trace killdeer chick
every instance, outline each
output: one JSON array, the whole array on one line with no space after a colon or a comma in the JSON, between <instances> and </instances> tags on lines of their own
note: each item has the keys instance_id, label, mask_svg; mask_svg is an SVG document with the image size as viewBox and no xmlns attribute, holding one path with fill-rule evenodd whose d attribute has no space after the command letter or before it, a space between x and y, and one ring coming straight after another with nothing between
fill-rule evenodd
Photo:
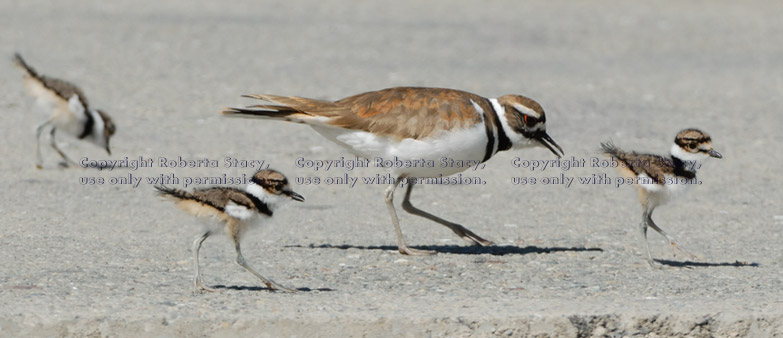
<instances>
[{"instance_id":1,"label":"killdeer chick","mask_svg":"<svg viewBox=\"0 0 783 338\"><path fill-rule=\"evenodd\" d=\"M490 99L459 90L435 88L396 87L352 96L336 101L329 101L262 94L246 96L272 103L251 106L246 108L228 108L222 112L230 116L281 120L306 124L331 141L362 157L375 159L409 161L431 160L437 163L444 158L467 163L483 163L500 151L541 146L546 147L560 158L562 150L546 132L546 118L543 108L532 99L519 95L508 95ZM385 202L392 220L399 252L410 255L434 253L430 251L412 249L405 244L393 202L393 193L404 178L408 183L402 206L405 211L444 225L468 242L484 246L494 244L459 224L445 220L415 207L410 203L410 196L417 178L438 178L462 172L470 166L399 166L393 165L389 168L396 179L385 191Z\"/></svg>"},{"instance_id":2,"label":"killdeer chick","mask_svg":"<svg viewBox=\"0 0 783 338\"><path fill-rule=\"evenodd\" d=\"M194 240L192 247L194 262L196 272L194 282L197 290L215 291L202 284L199 265L199 251L202 244L213 233L223 230L233 242L237 254L236 263L260 279L269 289L290 292L297 291L279 285L273 281L262 276L248 265L240 250L240 242L241 238L249 228L257 226L262 222L272 217L273 213L277 206L289 199L304 201L302 196L292 191L285 176L281 173L273 170L261 170L254 175L244 191L239 189L228 187L217 187L198 189L191 192L160 186L155 186L159 194L176 202L177 206L191 214L203 219L207 226L204 232Z\"/></svg>"},{"instance_id":3,"label":"killdeer chick","mask_svg":"<svg viewBox=\"0 0 783 338\"><path fill-rule=\"evenodd\" d=\"M40 138L45 128L51 126L50 135L50 145L63 159L62 166L77 165L74 161L70 160L58 147L55 140L55 131L60 130L78 139L87 141L105 149L110 154L109 140L116 130L114 123L106 113L89 107L87 99L81 90L75 85L66 81L41 75L28 65L17 52L14 59L15 65L23 72L25 85L29 93L36 98L38 106L46 112L51 114L49 119L36 127L37 155L36 167L40 169L43 163L40 147Z\"/></svg>"},{"instance_id":4,"label":"killdeer chick","mask_svg":"<svg viewBox=\"0 0 783 338\"><path fill-rule=\"evenodd\" d=\"M618 169L625 176L633 179L638 188L640 201L642 206L642 220L640 224L640 229L643 243L647 253L647 262L655 268L655 263L652 257L647 240L647 228L650 227L665 237L672 247L672 253L676 247L694 259L693 255L684 250L678 243L652 220L652 214L655 208L665 204L685 191L690 185L697 184L696 171L707 158L722 158L721 154L713 150L710 136L697 129L684 129L676 135L674 143L671 148L669 157L625 151L619 149L610 142L601 143L603 152L611 156L619 162Z\"/></svg>"}]
</instances>

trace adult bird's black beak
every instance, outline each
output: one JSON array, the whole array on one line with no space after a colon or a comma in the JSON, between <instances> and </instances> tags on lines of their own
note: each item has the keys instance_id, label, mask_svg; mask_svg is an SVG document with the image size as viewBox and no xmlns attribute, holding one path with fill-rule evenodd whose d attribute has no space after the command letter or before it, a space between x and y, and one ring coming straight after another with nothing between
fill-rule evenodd
<instances>
[{"instance_id":1,"label":"adult bird's black beak","mask_svg":"<svg viewBox=\"0 0 783 338\"><path fill-rule=\"evenodd\" d=\"M559 158L563 156L564 153L562 149L544 130L534 135L534 138L550 150L554 154Z\"/></svg>"},{"instance_id":2,"label":"adult bird's black beak","mask_svg":"<svg viewBox=\"0 0 783 338\"><path fill-rule=\"evenodd\" d=\"M711 150L708 151L708 153L711 157L718 158L722 158L722 155L716 151L711 149Z\"/></svg>"},{"instance_id":3,"label":"adult bird's black beak","mask_svg":"<svg viewBox=\"0 0 783 338\"><path fill-rule=\"evenodd\" d=\"M293 191L285 191L284 194L285 194L292 198L292 199L297 201L302 202L305 200L304 197L297 193Z\"/></svg>"}]
</instances>

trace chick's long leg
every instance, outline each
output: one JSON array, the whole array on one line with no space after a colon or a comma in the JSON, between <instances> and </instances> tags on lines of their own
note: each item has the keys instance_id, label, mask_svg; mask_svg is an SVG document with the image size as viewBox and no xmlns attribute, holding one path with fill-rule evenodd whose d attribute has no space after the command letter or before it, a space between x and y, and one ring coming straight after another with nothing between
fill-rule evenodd
<instances>
[{"instance_id":1,"label":"chick's long leg","mask_svg":"<svg viewBox=\"0 0 783 338\"><path fill-rule=\"evenodd\" d=\"M195 239L193 243L192 248L194 258L195 270L194 284L198 292L199 291L206 291L213 292L217 290L210 288L203 285L200 275L199 256L200 247L205 240L210 236L211 232L208 231L203 234Z\"/></svg>"},{"instance_id":2,"label":"chick's long leg","mask_svg":"<svg viewBox=\"0 0 783 338\"><path fill-rule=\"evenodd\" d=\"M44 129L52 123L52 120L48 120L43 123L37 126L36 129L36 143L37 141L36 152L37 160L36 164L36 168L40 169L42 168L43 160L41 153L40 140L41 135Z\"/></svg>"},{"instance_id":3,"label":"chick's long leg","mask_svg":"<svg viewBox=\"0 0 783 338\"><path fill-rule=\"evenodd\" d=\"M674 248L676 248L688 256L690 259L694 260L698 257L691 253L686 250L669 235L666 232L656 225L651 216L653 211L650 211L646 216L648 225L667 239L672 248L672 254L676 256Z\"/></svg>"},{"instance_id":4,"label":"chick's long leg","mask_svg":"<svg viewBox=\"0 0 783 338\"><path fill-rule=\"evenodd\" d=\"M61 156L64 162L60 163L63 167L67 167L72 165L74 166L78 166L78 164L67 157L67 155L57 146L55 138L56 128L52 128L50 132L50 137L49 139L51 147Z\"/></svg>"},{"instance_id":5,"label":"chick's long leg","mask_svg":"<svg viewBox=\"0 0 783 338\"><path fill-rule=\"evenodd\" d=\"M285 287L278 284L273 281L262 276L251 267L246 261L241 252L240 245L239 236L232 236L235 244L235 249L237 254L236 263L254 275L262 281L269 289L274 290L279 290L287 292L296 292L297 290Z\"/></svg>"},{"instance_id":6,"label":"chick's long leg","mask_svg":"<svg viewBox=\"0 0 783 338\"><path fill-rule=\"evenodd\" d=\"M656 268L661 268L654 260L651 254L647 237L648 220L650 219L648 216L651 210L644 210L642 216L642 220L639 225L640 229L641 236L641 240L643 245L646 250L647 257L647 261L650 266Z\"/></svg>"}]
</instances>

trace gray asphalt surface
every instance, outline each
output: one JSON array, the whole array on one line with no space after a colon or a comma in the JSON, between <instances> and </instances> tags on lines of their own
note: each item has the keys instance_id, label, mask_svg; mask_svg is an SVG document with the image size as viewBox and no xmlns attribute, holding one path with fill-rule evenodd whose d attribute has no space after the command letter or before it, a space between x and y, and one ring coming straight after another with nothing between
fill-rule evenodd
<instances>
[{"instance_id":1,"label":"gray asphalt surface","mask_svg":"<svg viewBox=\"0 0 783 338\"><path fill-rule=\"evenodd\" d=\"M555 2L469 1L322 2L94 1L0 1L0 57L0 105L3 109L0 214L0 336L271 336L783 336L782 258L779 239L783 216L780 172L783 116L783 4L772 1ZM667 267L652 270L644 260L637 232L640 211L633 188L585 184L513 185L512 177L585 177L597 174L618 175L608 167L532 170L512 166L514 158L545 161L554 157L544 149L502 153L466 176L479 176L487 183L479 186L420 186L413 195L415 205L461 224L499 245L487 248L471 247L442 226L399 212L408 244L440 252L432 257L408 257L398 254L383 197L384 185L293 185L308 201L284 206L265 229L251 233L244 241L244 257L267 277L304 291L294 294L272 293L234 263L233 248L225 238L209 238L201 252L205 283L225 287L221 293L193 294L190 244L199 231L198 222L157 197L146 178L174 174L181 179L253 173L253 168L223 167L225 157L262 161L291 177L368 177L383 172L375 168L316 170L297 166L297 158L328 160L350 155L304 126L278 122L226 119L218 116L222 107L252 104L240 94L271 93L329 99L400 85L458 88L491 97L512 93L534 97L547 111L549 134L566 150L566 158L596 158L600 142L609 139L624 148L665 154L678 130L695 126L708 132L724 159L711 161L698 174L703 183L675 203L656 212L656 221L699 258L693 262L672 254L660 235L649 235L653 254ZM63 137L62 148L75 159L154 159L156 166L134 170L58 169L56 154L45 148L46 168L34 169L34 126L44 120L22 88L21 76L10 61L17 50L42 73L76 82L85 92L93 106L107 110L118 126L111 157L90 145ZM160 168L158 158L216 159L220 168ZM109 182L130 176L144 180L137 187ZM103 177L104 185L83 185L82 177Z\"/></svg>"}]
</instances>

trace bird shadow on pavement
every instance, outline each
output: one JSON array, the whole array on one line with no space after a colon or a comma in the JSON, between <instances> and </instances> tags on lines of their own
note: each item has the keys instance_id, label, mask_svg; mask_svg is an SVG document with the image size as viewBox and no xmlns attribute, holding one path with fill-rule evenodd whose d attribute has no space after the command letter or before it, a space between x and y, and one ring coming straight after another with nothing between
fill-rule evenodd
<instances>
[{"instance_id":1,"label":"bird shadow on pavement","mask_svg":"<svg viewBox=\"0 0 783 338\"><path fill-rule=\"evenodd\" d=\"M278 291L273 290L266 287L256 286L229 285L213 285L212 288L219 290L227 290L250 291L264 291L273 292L277 293ZM298 292L302 292L323 291L321 292L335 291L334 289L328 288L320 288L312 289L303 287L301 288L295 288ZM281 293L286 293L284 292L278 292Z\"/></svg>"},{"instance_id":2,"label":"bird shadow on pavement","mask_svg":"<svg viewBox=\"0 0 783 338\"><path fill-rule=\"evenodd\" d=\"M489 254L499 256L516 254L517 255L562 252L603 252L603 249L599 248L573 247L544 247L530 246L522 247L506 245L502 246L469 246L447 245L433 245L431 246L411 246L411 248L435 251L438 253L443 253L469 255L474 255ZM290 245L284 246L290 248L305 248L328 249L340 249L345 250L349 249L372 250L397 251L398 247L393 245L373 246L337 245L325 244L317 245L311 244L307 246L299 245Z\"/></svg>"},{"instance_id":3,"label":"bird shadow on pavement","mask_svg":"<svg viewBox=\"0 0 783 338\"><path fill-rule=\"evenodd\" d=\"M655 261L663 265L675 267L691 268L702 267L760 267L759 263L751 262L743 262L739 261L731 262L718 262L714 263L710 262L679 261L665 260L660 260L656 259Z\"/></svg>"}]
</instances>

